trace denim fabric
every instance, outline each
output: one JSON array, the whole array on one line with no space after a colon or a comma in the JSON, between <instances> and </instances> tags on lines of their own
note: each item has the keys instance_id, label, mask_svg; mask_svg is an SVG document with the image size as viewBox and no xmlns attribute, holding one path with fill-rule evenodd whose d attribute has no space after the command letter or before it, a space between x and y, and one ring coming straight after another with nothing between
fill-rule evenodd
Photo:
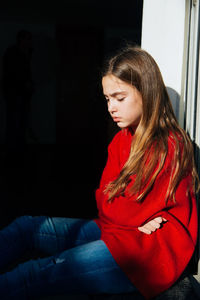
<instances>
[{"instance_id":1,"label":"denim fabric","mask_svg":"<svg viewBox=\"0 0 200 300\"><path fill-rule=\"evenodd\" d=\"M32 260L20 264L10 271L0 275L0 291L1 299L27 299L35 297L64 294L89 294L112 293L129 293L137 290L136 289L122 271L116 263L113 258L104 242L100 240L100 230L94 221L80 219L40 217L23 216L17 219L6 228L0 231L0 269L12 263L29 251L39 250L49 256Z\"/></svg>"}]
</instances>

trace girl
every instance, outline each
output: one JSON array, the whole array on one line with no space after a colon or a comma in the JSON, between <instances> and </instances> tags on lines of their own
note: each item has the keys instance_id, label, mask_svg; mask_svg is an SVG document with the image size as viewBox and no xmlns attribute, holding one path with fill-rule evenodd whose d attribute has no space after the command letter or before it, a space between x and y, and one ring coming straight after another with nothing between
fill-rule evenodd
<instances>
[{"instance_id":1,"label":"girl","mask_svg":"<svg viewBox=\"0 0 200 300\"><path fill-rule=\"evenodd\" d=\"M195 194L195 185L199 188L199 182L194 163L192 144L186 134L179 126L174 115L158 66L150 55L138 47L127 47L110 60L102 77L102 84L110 115L121 129L114 137L108 148L108 159L96 195L99 217L94 220L88 220L25 216L17 219L10 225L0 232L0 268L7 266L26 251L37 249L50 256L41 259L33 260L20 264L10 271L0 275L0 291L1 299L25 299L47 295L78 293L84 294L140 292L146 299L150 299L173 285L183 272L188 264L194 251L197 238L197 212ZM163 222L162 229L154 231ZM142 232L150 233L155 231L151 236Z\"/></svg>"}]
</instances>

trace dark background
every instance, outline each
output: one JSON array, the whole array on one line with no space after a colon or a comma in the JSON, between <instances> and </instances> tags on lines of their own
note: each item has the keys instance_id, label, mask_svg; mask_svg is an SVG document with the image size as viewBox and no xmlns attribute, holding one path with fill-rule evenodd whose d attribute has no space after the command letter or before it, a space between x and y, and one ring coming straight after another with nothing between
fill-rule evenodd
<instances>
[{"instance_id":1,"label":"dark background","mask_svg":"<svg viewBox=\"0 0 200 300\"><path fill-rule=\"evenodd\" d=\"M27 29L33 33L33 76L35 81L36 91L32 99L32 108L30 118L33 129L38 139L38 143L28 140L23 164L5 169L4 164L5 150L4 145L5 123L5 105L2 95L0 104L1 171L0 208L1 227L5 225L18 216L26 214L89 218L95 217L97 213L94 192L98 185L101 174L106 161L107 151L107 146L113 135L118 129L112 124L107 111L106 104L102 96L100 72L104 59L129 42L140 45L141 41L142 11L143 0L105 1L86 0L82 1L43 1L0 1L0 33L1 53L14 40L17 29Z\"/></svg>"}]
</instances>

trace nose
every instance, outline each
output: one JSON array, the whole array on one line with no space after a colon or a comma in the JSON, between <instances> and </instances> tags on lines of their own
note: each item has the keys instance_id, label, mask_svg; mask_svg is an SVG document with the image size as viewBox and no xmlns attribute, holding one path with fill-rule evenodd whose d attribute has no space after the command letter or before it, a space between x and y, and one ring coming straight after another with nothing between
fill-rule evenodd
<instances>
[{"instance_id":1,"label":"nose","mask_svg":"<svg viewBox=\"0 0 200 300\"><path fill-rule=\"evenodd\" d=\"M109 100L108 105L108 110L110 114L112 114L117 111L117 107L115 101L111 100Z\"/></svg>"}]
</instances>

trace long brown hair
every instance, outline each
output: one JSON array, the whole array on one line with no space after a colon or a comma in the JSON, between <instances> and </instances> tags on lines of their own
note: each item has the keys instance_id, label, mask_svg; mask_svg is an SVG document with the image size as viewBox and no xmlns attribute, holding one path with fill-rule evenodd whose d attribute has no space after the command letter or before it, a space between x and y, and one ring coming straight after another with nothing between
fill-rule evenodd
<instances>
[{"instance_id":1,"label":"long brown hair","mask_svg":"<svg viewBox=\"0 0 200 300\"><path fill-rule=\"evenodd\" d=\"M142 202L152 187L158 174L162 170L168 151L168 140L169 134L173 136L175 147L174 156L172 160L172 168L170 181L165 201L172 198L175 202L175 191L182 177L186 175L189 169L192 173L193 183L193 188L197 187L197 191L199 188L199 180L195 165L193 151L193 146L186 132L179 126L176 118L159 68L152 56L139 47L128 46L120 51L117 55L110 59L102 75L113 75L123 81L135 87L141 94L143 102L143 114L134 135L131 146L130 154L128 159L121 171L118 178L107 185L104 192L109 194L108 201L110 202L118 195L123 195L126 188L130 181L130 176L135 174L135 180L129 192L136 195L136 200ZM182 151L180 144L184 145Z\"/></svg>"}]
</instances>

